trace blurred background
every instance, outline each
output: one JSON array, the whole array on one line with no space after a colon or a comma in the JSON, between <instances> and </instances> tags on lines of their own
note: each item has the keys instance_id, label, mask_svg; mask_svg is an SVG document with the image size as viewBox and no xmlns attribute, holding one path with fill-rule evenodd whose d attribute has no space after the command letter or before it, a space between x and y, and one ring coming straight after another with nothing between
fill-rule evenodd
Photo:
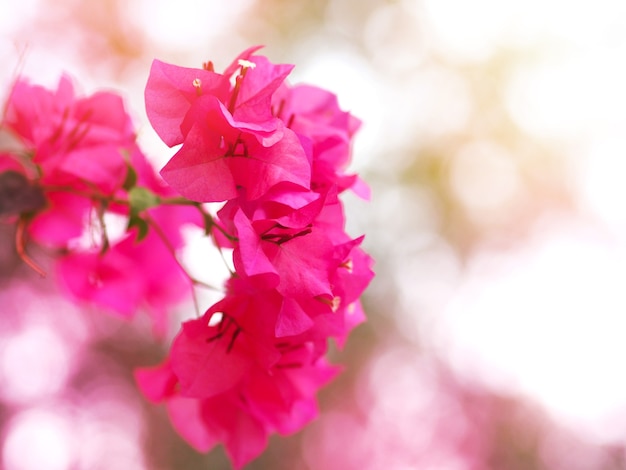
<instances>
[{"instance_id":1,"label":"blurred background","mask_svg":"<svg viewBox=\"0 0 626 470\"><path fill-rule=\"evenodd\" d=\"M366 233L365 246L375 259L377 276L363 298L370 321L356 329L344 350L333 354L334 361L345 364L346 372L321 393L321 417L297 436L272 438L268 451L247 469L472 470L626 470L626 210L626 3L620 0L575 1L429 0L177 0L0 0L0 85L4 94L18 72L39 83L54 87L62 71L74 76L86 94L102 88L121 89L137 122L141 144L159 168L171 154L149 128L143 106L143 91L152 58L195 68L211 58L221 71L239 51L258 43L271 61L297 64L290 81L317 84L338 94L342 107L365 121L354 146L353 166L373 188L371 204L347 194L349 232L355 236ZM52 280L42 281L18 260L13 249L13 227L0 228L0 467L8 470L119 469L228 469L221 447L207 455L196 454L171 430L164 408L150 405L138 394L131 376L134 366L157 364L164 356L170 340L154 343L145 317L129 323L94 310L79 309L59 296ZM178 312L180 319L193 315L189 304Z\"/></svg>"}]
</instances>

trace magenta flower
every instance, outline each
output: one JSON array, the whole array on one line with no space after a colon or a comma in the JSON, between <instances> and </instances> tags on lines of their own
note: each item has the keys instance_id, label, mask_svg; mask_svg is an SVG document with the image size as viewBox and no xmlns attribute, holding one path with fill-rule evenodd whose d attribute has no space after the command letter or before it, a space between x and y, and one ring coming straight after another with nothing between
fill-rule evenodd
<instances>
[{"instance_id":1,"label":"magenta flower","mask_svg":"<svg viewBox=\"0 0 626 470\"><path fill-rule=\"evenodd\" d=\"M329 261L332 251L332 246L327 238L312 227L294 228L283 227L271 220L251 221L240 211L234 218L239 241L233 254L233 258L237 271L248 277L274 275L277 282L276 288L282 295L297 298L306 298L327 295L332 296L328 278L329 270ZM267 287L273 287L269 283Z\"/></svg>"},{"instance_id":2,"label":"magenta flower","mask_svg":"<svg viewBox=\"0 0 626 470\"><path fill-rule=\"evenodd\" d=\"M56 90L49 90L21 79L16 82L7 103L4 125L13 132L24 149L22 154L12 156L13 160L19 162L32 185L45 196L46 204L29 215L28 231L34 240L40 243L66 249L70 240L81 236L92 216L103 209L103 205L99 202L120 190L127 176L130 156L136 147L133 127L120 96L109 92L99 92L87 97L76 97L70 78L63 76Z\"/></svg>"},{"instance_id":3,"label":"magenta flower","mask_svg":"<svg viewBox=\"0 0 626 470\"><path fill-rule=\"evenodd\" d=\"M208 110L201 120L195 122L188 133L184 144L163 169L161 173L166 182L182 195L192 200L205 202L226 200L236 198L243 189L250 200L261 197L273 186L283 182L290 182L308 189L310 178L310 165L297 137L292 131L285 129L281 140L268 148L260 144L253 134L243 133L232 127L217 113L217 101L210 102L206 103L213 106L213 110Z\"/></svg>"},{"instance_id":4,"label":"magenta flower","mask_svg":"<svg viewBox=\"0 0 626 470\"><path fill-rule=\"evenodd\" d=\"M169 363L165 361L163 365L154 368L137 370L135 374L139 387L148 398L154 402L166 402L171 421L178 432L198 451L207 452L219 443L223 444L235 468L239 469L263 452L267 445L269 432L263 422L251 414L243 397L233 393L226 393L203 399L187 398L178 392L177 379Z\"/></svg>"},{"instance_id":5,"label":"magenta flower","mask_svg":"<svg viewBox=\"0 0 626 470\"><path fill-rule=\"evenodd\" d=\"M219 120L226 121L230 126L239 131L256 135L262 145L267 146L272 145L282 138L282 122L271 114L271 96L278 88L292 69L293 65L273 65L264 57L251 55L260 47L253 47L240 54L226 70L223 75L214 72L211 64L207 64L205 69L186 68L167 64L157 60L153 62L145 93L147 114L154 128L165 143L170 147L184 142L189 131L196 120L201 119L206 112L214 108ZM231 76L235 76L233 86L229 85Z\"/></svg>"},{"instance_id":6,"label":"magenta flower","mask_svg":"<svg viewBox=\"0 0 626 470\"><path fill-rule=\"evenodd\" d=\"M9 98L4 124L19 136L33 153L33 162L39 166L42 182L51 185L79 185L83 182L88 182L108 194L121 186L126 174L125 152L134 146L135 134L131 121L125 110L121 97L113 93L102 92L83 98L76 97L70 79L63 76L54 92L21 80L16 83Z\"/></svg>"},{"instance_id":7,"label":"magenta flower","mask_svg":"<svg viewBox=\"0 0 626 470\"><path fill-rule=\"evenodd\" d=\"M285 128L283 122L272 114L272 97L294 66L271 64L265 57L252 55L253 48L245 52L221 75L209 70L183 68L154 61L146 89L146 107L151 123L164 142L170 146L183 143L182 147L162 170L163 178L183 196L196 201L222 201L235 198L245 189L247 198L252 200L261 197L273 186L285 182L290 182L308 189L310 184L311 168L300 140L293 132ZM230 86L229 77L235 75L234 85Z\"/></svg>"},{"instance_id":8,"label":"magenta flower","mask_svg":"<svg viewBox=\"0 0 626 470\"><path fill-rule=\"evenodd\" d=\"M172 345L171 356L172 369L180 381L180 390L183 395L195 398L207 398L235 389L249 372L255 367L267 368L279 359L280 355L269 347L263 340L256 337L256 332L246 330L231 314L225 314L215 326L211 326L210 319L213 315L211 312L199 319L186 322ZM260 301L265 300L259 296Z\"/></svg>"},{"instance_id":9,"label":"magenta flower","mask_svg":"<svg viewBox=\"0 0 626 470\"><path fill-rule=\"evenodd\" d=\"M207 451L219 443L223 444L235 468L240 468L260 454L266 446L269 434L274 433L289 434L299 430L318 415L315 395L319 388L328 383L338 373L339 369L329 365L322 359L316 359L315 348L308 344L293 344L282 342L276 344L276 351L282 352L280 359L272 367L264 368L257 364L246 371L231 388L207 397L189 397L172 363L168 361L154 368L140 369L135 373L139 387L149 399L156 402L165 401L174 427L192 446L201 451ZM207 368L207 372L223 373L214 367Z\"/></svg>"},{"instance_id":10,"label":"magenta flower","mask_svg":"<svg viewBox=\"0 0 626 470\"><path fill-rule=\"evenodd\" d=\"M273 106L278 110L278 114L303 141L303 146L311 152L312 164L312 187L316 190L322 190L334 185L338 187L340 192L351 187L362 197L369 197L367 186L354 175L348 175L344 172L350 160L351 140L362 123L348 112L341 110L336 96L328 91L310 85L300 85L293 87L284 86L273 96Z\"/></svg>"},{"instance_id":11,"label":"magenta flower","mask_svg":"<svg viewBox=\"0 0 626 470\"><path fill-rule=\"evenodd\" d=\"M269 371L253 370L244 389L250 412L256 416L270 428L283 435L287 435L298 431L318 416L319 412L315 397L318 390L332 380L340 371L339 367L329 365L323 358L314 359L315 348L309 343L291 344L287 343L278 343L285 352L280 361Z\"/></svg>"},{"instance_id":12,"label":"magenta flower","mask_svg":"<svg viewBox=\"0 0 626 470\"><path fill-rule=\"evenodd\" d=\"M154 331L157 336L163 336L167 330L167 313L171 307L185 298L191 290L190 281L160 237L151 231L141 242L136 242L136 233L130 232L125 238L114 244L103 254L99 249L88 251L71 253L59 259L57 263L57 272L60 280L74 298L104 307L125 317L134 316L140 308L146 308L153 321Z\"/></svg>"}]
</instances>

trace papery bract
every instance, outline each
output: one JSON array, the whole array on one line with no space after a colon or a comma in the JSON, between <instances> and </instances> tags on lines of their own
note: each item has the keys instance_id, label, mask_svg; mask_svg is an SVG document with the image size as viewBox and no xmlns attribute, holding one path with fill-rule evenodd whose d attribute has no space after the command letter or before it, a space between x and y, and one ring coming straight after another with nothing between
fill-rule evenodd
<instances>
[{"instance_id":1,"label":"papery bract","mask_svg":"<svg viewBox=\"0 0 626 470\"><path fill-rule=\"evenodd\" d=\"M236 98L233 104L233 119L236 127L242 130L254 133L265 147L273 145L282 138L283 126L282 121L273 115L271 106L272 96L293 69L293 65L274 65L266 58L262 56L250 56L247 60L247 64L242 66Z\"/></svg>"},{"instance_id":2,"label":"papery bract","mask_svg":"<svg viewBox=\"0 0 626 470\"><path fill-rule=\"evenodd\" d=\"M315 361L311 360L311 351L307 344L303 344L284 355L280 362L268 373L257 370L249 377L249 383L246 389L246 396L251 412L277 432L281 434L289 434L298 431L316 417L319 413L315 397L318 390L329 382L336 376L340 369L329 365L322 359Z\"/></svg>"},{"instance_id":3,"label":"papery bract","mask_svg":"<svg viewBox=\"0 0 626 470\"><path fill-rule=\"evenodd\" d=\"M289 123L289 127L300 136L305 147L311 153L313 165L312 178L312 188L323 189L336 184L340 192L350 187L360 196L369 199L369 188L355 175L348 175L344 173L350 159L351 139L362 123L349 113L341 110L336 96L323 89L308 85L299 85L292 87L284 86L273 96L273 105L279 112L282 119Z\"/></svg>"},{"instance_id":4,"label":"papery bract","mask_svg":"<svg viewBox=\"0 0 626 470\"><path fill-rule=\"evenodd\" d=\"M168 183L182 195L192 200L204 202L221 201L238 197L240 187L247 190L248 198L253 199L261 197L273 186L284 182L290 182L308 189L310 178L310 167L298 139L294 133L286 129L282 139L270 147L263 147L252 134L245 134L230 126L219 113L219 104L214 100L206 104L213 109L207 109L203 120L195 121L188 133L182 147L162 170L161 174ZM206 129L210 123L212 128Z\"/></svg>"},{"instance_id":5,"label":"papery bract","mask_svg":"<svg viewBox=\"0 0 626 470\"><path fill-rule=\"evenodd\" d=\"M318 295L331 295L328 279L328 260L333 248L324 236L310 228L301 229L284 229L269 221L259 221L251 222L240 212L234 219L239 237L239 243L233 254L235 266L248 276L276 273L279 281L277 288L281 294L292 297L314 297Z\"/></svg>"},{"instance_id":6,"label":"papery bract","mask_svg":"<svg viewBox=\"0 0 626 470\"><path fill-rule=\"evenodd\" d=\"M181 332L174 341L172 345L171 358L172 369L180 381L181 392L186 396L197 398L208 398L230 390L238 384L254 365L255 356L254 349L246 336L234 321L227 318L215 326L209 326L208 318L204 317L199 319L186 322Z\"/></svg>"},{"instance_id":7,"label":"papery bract","mask_svg":"<svg viewBox=\"0 0 626 470\"><path fill-rule=\"evenodd\" d=\"M206 452L219 442L223 443L227 453L231 460L234 468L239 469L261 454L267 446L269 432L264 424L250 412L244 401L240 397L230 394L223 394L206 399L196 400L179 396L171 398L167 403L170 416L175 427L196 449Z\"/></svg>"},{"instance_id":8,"label":"papery bract","mask_svg":"<svg viewBox=\"0 0 626 470\"><path fill-rule=\"evenodd\" d=\"M230 85L228 79L220 74L206 70L176 66L154 59L150 72L145 91L146 112L152 126L164 142L170 147L182 143L185 137L181 129L181 124L195 101L203 94L213 96L220 101L225 101L228 96Z\"/></svg>"}]
</instances>

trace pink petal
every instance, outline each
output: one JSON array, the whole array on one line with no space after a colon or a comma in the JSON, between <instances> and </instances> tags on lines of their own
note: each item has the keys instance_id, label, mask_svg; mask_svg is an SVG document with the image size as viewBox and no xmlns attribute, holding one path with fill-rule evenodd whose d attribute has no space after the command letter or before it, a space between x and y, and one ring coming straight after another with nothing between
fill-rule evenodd
<instances>
[{"instance_id":1,"label":"pink petal","mask_svg":"<svg viewBox=\"0 0 626 470\"><path fill-rule=\"evenodd\" d=\"M225 100L229 87L228 80L222 75L202 69L180 67L162 62L154 59L145 91L146 111L151 124L164 142L170 147L182 143L184 138L180 128L181 124L191 105L200 95L213 95L220 99Z\"/></svg>"},{"instance_id":2,"label":"pink petal","mask_svg":"<svg viewBox=\"0 0 626 470\"><path fill-rule=\"evenodd\" d=\"M180 382L181 394L188 397L199 398L208 398L230 390L240 381L253 365L254 357L251 356L245 333L241 332L237 333L236 326L226 319L220 324L214 327L208 327L208 318L204 317L199 319L189 321L183 324L183 328L174 341L171 351L171 360L172 368Z\"/></svg>"}]
</instances>

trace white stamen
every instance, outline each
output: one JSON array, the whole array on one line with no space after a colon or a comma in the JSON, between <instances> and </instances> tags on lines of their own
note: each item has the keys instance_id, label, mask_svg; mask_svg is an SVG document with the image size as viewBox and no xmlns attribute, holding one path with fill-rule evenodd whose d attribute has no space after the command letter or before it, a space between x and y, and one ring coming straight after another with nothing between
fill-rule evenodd
<instances>
[{"instance_id":1,"label":"white stamen","mask_svg":"<svg viewBox=\"0 0 626 470\"><path fill-rule=\"evenodd\" d=\"M250 61L242 59L239 59L238 62L239 65L245 68L255 68L256 66L256 64Z\"/></svg>"}]
</instances>

